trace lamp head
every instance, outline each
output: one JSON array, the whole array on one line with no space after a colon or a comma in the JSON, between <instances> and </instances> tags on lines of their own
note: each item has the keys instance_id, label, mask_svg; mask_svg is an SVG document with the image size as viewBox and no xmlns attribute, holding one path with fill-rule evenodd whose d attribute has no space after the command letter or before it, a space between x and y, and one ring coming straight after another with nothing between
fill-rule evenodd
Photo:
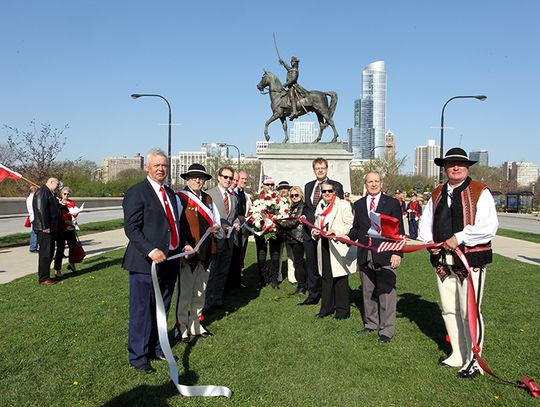
<instances>
[{"instance_id":1,"label":"lamp head","mask_svg":"<svg viewBox=\"0 0 540 407\"><path fill-rule=\"evenodd\" d=\"M131 98L136 99L142 96L139 94L131 94Z\"/></svg>"},{"instance_id":2,"label":"lamp head","mask_svg":"<svg viewBox=\"0 0 540 407\"><path fill-rule=\"evenodd\" d=\"M477 96L473 96L477 99L481 101L483 101L487 99L487 96L483 95L479 95Z\"/></svg>"}]
</instances>

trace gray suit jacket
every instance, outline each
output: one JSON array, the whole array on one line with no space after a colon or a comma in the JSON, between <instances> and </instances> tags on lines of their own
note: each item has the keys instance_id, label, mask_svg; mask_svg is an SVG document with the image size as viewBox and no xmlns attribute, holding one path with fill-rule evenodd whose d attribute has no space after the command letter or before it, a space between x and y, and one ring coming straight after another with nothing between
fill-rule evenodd
<instances>
[{"instance_id":1,"label":"gray suit jacket","mask_svg":"<svg viewBox=\"0 0 540 407\"><path fill-rule=\"evenodd\" d=\"M230 207L229 215L227 215L224 202L224 197L221 191L218 186L216 186L206 191L211 197L214 205L215 205L221 217L220 222L222 227L223 225L231 226L239 222L237 211L237 200L236 196L234 196L227 192L229 200L229 209ZM225 248L223 247L226 243L229 248L232 248L234 238L236 234L232 233L229 239L217 239L218 252Z\"/></svg>"}]
</instances>

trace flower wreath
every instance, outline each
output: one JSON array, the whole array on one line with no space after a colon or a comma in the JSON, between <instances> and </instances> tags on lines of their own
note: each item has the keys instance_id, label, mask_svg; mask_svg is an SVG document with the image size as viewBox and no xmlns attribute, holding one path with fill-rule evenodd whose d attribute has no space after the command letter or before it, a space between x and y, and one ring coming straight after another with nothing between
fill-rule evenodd
<instances>
[{"instance_id":1,"label":"flower wreath","mask_svg":"<svg viewBox=\"0 0 540 407\"><path fill-rule=\"evenodd\" d=\"M285 218L289 216L289 203L287 198L281 196L278 192L271 190L265 185L261 185L259 192L250 209L248 212L246 222L255 234L262 235L267 239L272 238L276 238L276 234L277 230L273 220Z\"/></svg>"}]
</instances>

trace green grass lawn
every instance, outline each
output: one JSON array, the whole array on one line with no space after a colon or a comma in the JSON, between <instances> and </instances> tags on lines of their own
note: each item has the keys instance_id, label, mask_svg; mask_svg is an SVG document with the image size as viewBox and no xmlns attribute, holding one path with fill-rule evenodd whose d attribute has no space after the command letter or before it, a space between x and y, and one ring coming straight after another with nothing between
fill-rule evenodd
<instances>
[{"instance_id":1,"label":"green grass lawn","mask_svg":"<svg viewBox=\"0 0 540 407\"><path fill-rule=\"evenodd\" d=\"M516 239L529 241L535 243L540 243L540 234L533 233L527 232L521 232L507 229L503 229L499 228L497 232L497 235Z\"/></svg>"},{"instance_id":2,"label":"green grass lawn","mask_svg":"<svg viewBox=\"0 0 540 407\"><path fill-rule=\"evenodd\" d=\"M144 375L129 368L127 360L128 276L120 267L123 250L88 259L81 267L79 275L66 277L60 284L49 287L38 286L33 275L0 286L0 406L204 406L208 405L269 406L516 406L539 405L526 391L501 384L486 376L471 381L455 378L455 371L438 368L437 360L448 348L439 308L435 277L424 252L407 255L398 273L398 317L396 337L388 347L379 345L375 334L359 336L354 332L361 327L359 278L356 274L350 278L353 304L351 318L347 320L316 319L317 306L296 306L302 298L291 294L295 288L285 281L280 290L256 289L257 275L252 244L245 264L251 265L244 271L244 281L249 287L227 301L233 310L209 317L206 322L214 337L200 340L192 345L173 344L173 353L178 356L182 383L225 385L233 390L233 398L182 398L170 381L166 362L153 362L158 374ZM540 300L538 280L540 268L495 255L495 263L488 268L483 308L486 328L485 360L500 376L513 380L527 374L540 382L539 324Z\"/></svg>"}]
</instances>

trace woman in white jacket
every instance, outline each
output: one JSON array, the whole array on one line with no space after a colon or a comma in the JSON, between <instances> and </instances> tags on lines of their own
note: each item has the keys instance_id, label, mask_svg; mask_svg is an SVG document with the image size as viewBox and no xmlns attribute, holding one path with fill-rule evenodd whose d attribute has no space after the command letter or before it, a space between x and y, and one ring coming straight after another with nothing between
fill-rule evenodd
<instances>
[{"instance_id":1,"label":"woman in white jacket","mask_svg":"<svg viewBox=\"0 0 540 407\"><path fill-rule=\"evenodd\" d=\"M333 314L336 319L347 319L350 315L350 291L348 281L348 276L356 271L356 248L334 240L320 237L320 232L312 228L312 237L319 238L318 245L318 266L322 279L321 306L320 310L316 317L321 318ZM346 235L352 227L353 217L351 205L347 202L337 197L333 184L324 182L321 187L322 198L316 209L315 225L324 231L335 236Z\"/></svg>"}]
</instances>

